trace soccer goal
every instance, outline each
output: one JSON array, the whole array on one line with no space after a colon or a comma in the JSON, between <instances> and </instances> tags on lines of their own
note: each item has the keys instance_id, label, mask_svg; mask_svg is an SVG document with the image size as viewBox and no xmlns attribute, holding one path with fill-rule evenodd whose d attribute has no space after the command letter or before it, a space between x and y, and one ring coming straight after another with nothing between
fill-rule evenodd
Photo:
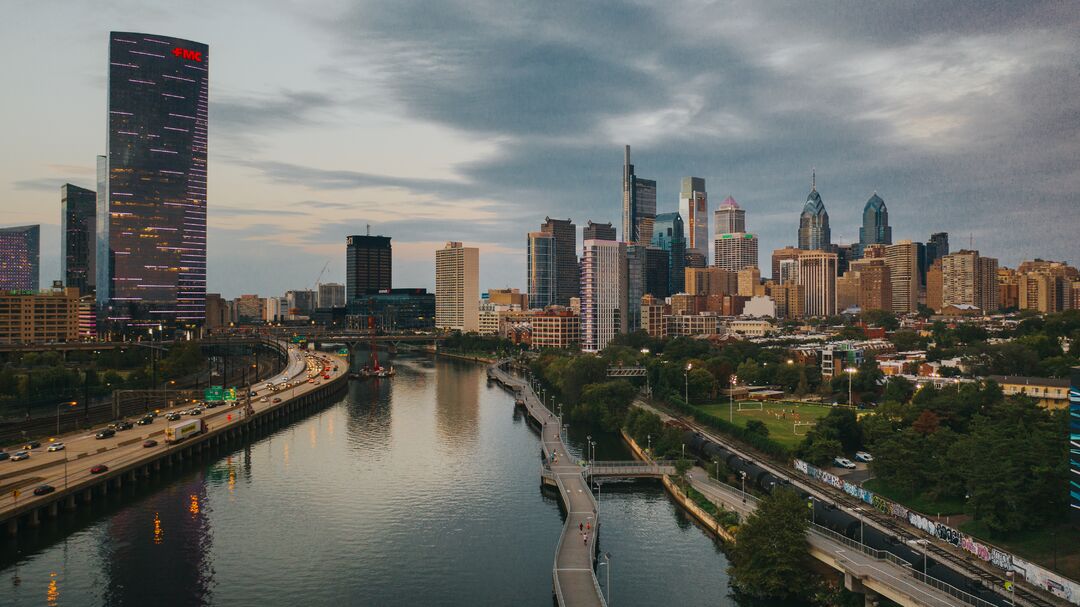
<instances>
[{"instance_id":1,"label":"soccer goal","mask_svg":"<svg viewBox=\"0 0 1080 607\"><path fill-rule=\"evenodd\" d=\"M805 435L808 431L810 427L814 426L817 422L805 422L797 421L793 423L793 435ZM804 428L804 431L800 433L799 430L800 426Z\"/></svg>"},{"instance_id":2,"label":"soccer goal","mask_svg":"<svg viewBox=\"0 0 1080 607\"><path fill-rule=\"evenodd\" d=\"M751 410L763 410L763 401L752 401L746 402L740 401L738 404L738 411Z\"/></svg>"}]
</instances>

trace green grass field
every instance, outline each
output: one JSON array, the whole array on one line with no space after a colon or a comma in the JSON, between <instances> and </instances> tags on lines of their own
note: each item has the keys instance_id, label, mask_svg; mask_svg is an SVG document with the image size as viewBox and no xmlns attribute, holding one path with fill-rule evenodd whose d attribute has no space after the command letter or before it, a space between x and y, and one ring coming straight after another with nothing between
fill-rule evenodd
<instances>
[{"instance_id":1,"label":"green grass field","mask_svg":"<svg viewBox=\"0 0 1080 607\"><path fill-rule=\"evenodd\" d=\"M813 426L798 426L798 434L793 434L794 422L815 422L828 414L830 407L826 406L801 404L786 402L763 402L761 410L757 409L758 403L753 401L742 401L743 411L739 410L739 402L735 402L734 423L744 426L750 420L761 420L769 430L769 437L785 446L793 448L803 440L803 435ZM703 411L725 420L729 418L729 404L725 402L698 406ZM756 408L746 409L750 406Z\"/></svg>"}]
</instances>

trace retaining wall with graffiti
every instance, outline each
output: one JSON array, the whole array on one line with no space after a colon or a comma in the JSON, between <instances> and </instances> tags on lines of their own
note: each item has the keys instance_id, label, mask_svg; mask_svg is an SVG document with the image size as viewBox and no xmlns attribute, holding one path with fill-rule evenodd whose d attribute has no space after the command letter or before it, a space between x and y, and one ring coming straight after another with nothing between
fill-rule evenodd
<instances>
[{"instance_id":1,"label":"retaining wall with graffiti","mask_svg":"<svg viewBox=\"0 0 1080 607\"><path fill-rule=\"evenodd\" d=\"M1029 583L1080 606L1080 583L1054 573L997 548L980 542L975 538L875 494L871 491L843 480L836 475L797 459L793 465L799 472L843 491L883 513L906 521L923 532L956 546L1006 571L1013 571Z\"/></svg>"}]
</instances>

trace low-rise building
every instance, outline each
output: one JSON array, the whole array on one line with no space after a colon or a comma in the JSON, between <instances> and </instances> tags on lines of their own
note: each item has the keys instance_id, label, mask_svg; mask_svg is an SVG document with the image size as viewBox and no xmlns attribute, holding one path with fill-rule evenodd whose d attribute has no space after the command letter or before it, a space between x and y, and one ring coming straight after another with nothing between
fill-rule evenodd
<instances>
[{"instance_id":1,"label":"low-rise building","mask_svg":"<svg viewBox=\"0 0 1080 607\"><path fill-rule=\"evenodd\" d=\"M719 316L713 313L704 312L699 314L673 314L666 317L668 335L678 336L715 335L719 329Z\"/></svg>"},{"instance_id":2,"label":"low-rise building","mask_svg":"<svg viewBox=\"0 0 1080 607\"><path fill-rule=\"evenodd\" d=\"M1067 378L1063 379L1019 376L1009 376L993 375L986 378L1000 385L1005 396L1018 395L1028 396L1037 400L1040 406L1049 409L1060 409L1068 406L1068 397L1070 382Z\"/></svg>"},{"instance_id":3,"label":"low-rise building","mask_svg":"<svg viewBox=\"0 0 1080 607\"><path fill-rule=\"evenodd\" d=\"M580 315L570 308L552 307L531 316L531 348L536 349L546 348L569 349L579 346L581 340L580 323Z\"/></svg>"},{"instance_id":4,"label":"low-rise building","mask_svg":"<svg viewBox=\"0 0 1080 607\"><path fill-rule=\"evenodd\" d=\"M0 291L0 344L11 345L79 341L79 330L80 308L79 289L73 288L56 288L40 291L24 290Z\"/></svg>"},{"instance_id":5,"label":"low-rise building","mask_svg":"<svg viewBox=\"0 0 1080 607\"><path fill-rule=\"evenodd\" d=\"M763 320L735 319L726 323L726 327L729 332L745 337L764 337L773 329L773 325L769 321Z\"/></svg>"}]
</instances>

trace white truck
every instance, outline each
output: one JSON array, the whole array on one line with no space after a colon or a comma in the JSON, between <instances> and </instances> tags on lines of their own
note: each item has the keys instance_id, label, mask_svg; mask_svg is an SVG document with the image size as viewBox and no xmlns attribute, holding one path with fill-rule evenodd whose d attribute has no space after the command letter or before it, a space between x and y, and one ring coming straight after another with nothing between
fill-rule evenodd
<instances>
[{"instance_id":1,"label":"white truck","mask_svg":"<svg viewBox=\"0 0 1080 607\"><path fill-rule=\"evenodd\" d=\"M205 429L205 425L201 419L192 419L168 426L165 431L165 442L170 444L179 442L191 437L202 433Z\"/></svg>"}]
</instances>

